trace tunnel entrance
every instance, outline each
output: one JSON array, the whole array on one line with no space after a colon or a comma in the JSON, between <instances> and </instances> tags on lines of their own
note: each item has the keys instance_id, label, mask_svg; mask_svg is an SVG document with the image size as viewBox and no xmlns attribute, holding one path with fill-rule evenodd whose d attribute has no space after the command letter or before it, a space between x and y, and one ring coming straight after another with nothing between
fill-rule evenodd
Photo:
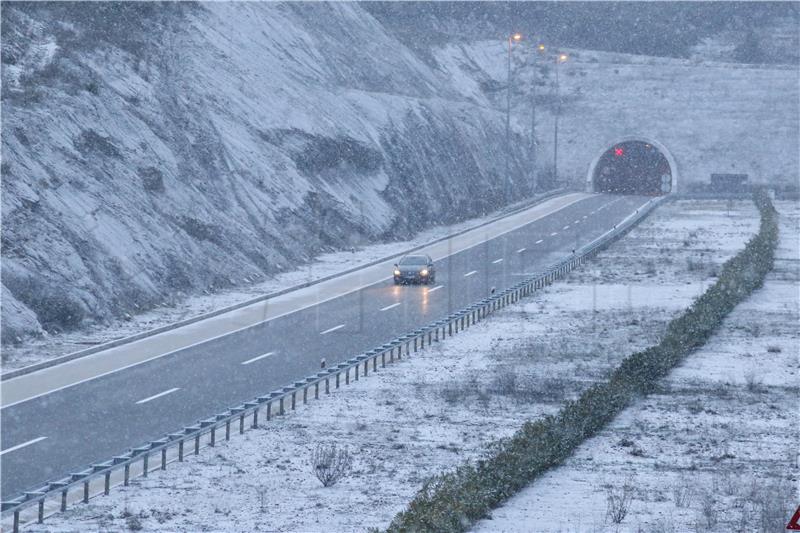
<instances>
[{"instance_id":1,"label":"tunnel entrance","mask_svg":"<svg viewBox=\"0 0 800 533\"><path fill-rule=\"evenodd\" d=\"M669 193L672 189L673 171L667 158L661 150L649 142L634 140L629 140L615 144L602 154L594 168L592 180L594 192L621 194L661 195Z\"/></svg>"}]
</instances>

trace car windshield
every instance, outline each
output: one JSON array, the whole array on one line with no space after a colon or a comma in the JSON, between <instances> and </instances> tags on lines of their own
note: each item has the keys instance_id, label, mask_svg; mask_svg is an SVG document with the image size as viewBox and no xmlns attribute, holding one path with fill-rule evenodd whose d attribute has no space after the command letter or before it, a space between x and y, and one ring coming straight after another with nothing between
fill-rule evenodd
<instances>
[{"instance_id":1,"label":"car windshield","mask_svg":"<svg viewBox=\"0 0 800 533\"><path fill-rule=\"evenodd\" d=\"M425 256L407 256L402 259L399 264L404 266L419 265L426 265L428 261Z\"/></svg>"}]
</instances>

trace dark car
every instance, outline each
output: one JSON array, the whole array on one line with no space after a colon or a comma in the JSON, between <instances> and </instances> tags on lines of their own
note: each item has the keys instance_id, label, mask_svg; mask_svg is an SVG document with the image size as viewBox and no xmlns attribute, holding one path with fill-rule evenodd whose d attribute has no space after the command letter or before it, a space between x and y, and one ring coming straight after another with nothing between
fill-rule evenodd
<instances>
[{"instance_id":1,"label":"dark car","mask_svg":"<svg viewBox=\"0 0 800 533\"><path fill-rule=\"evenodd\" d=\"M435 267L432 259L427 255L407 255L401 259L394 269L394 284L409 283L422 283L426 284L435 282Z\"/></svg>"}]
</instances>

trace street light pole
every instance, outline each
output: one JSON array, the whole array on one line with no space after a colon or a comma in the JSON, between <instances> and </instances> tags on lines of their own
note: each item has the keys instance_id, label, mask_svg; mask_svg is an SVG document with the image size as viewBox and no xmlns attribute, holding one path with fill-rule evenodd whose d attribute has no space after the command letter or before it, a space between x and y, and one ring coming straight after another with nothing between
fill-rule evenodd
<instances>
[{"instance_id":1,"label":"street light pole","mask_svg":"<svg viewBox=\"0 0 800 533\"><path fill-rule=\"evenodd\" d=\"M537 186L536 181L537 177L536 162L536 141L535 136L536 114L536 57L533 55L532 74L531 99L531 135L530 158L532 191L532 195L536 193Z\"/></svg>"},{"instance_id":2,"label":"street light pole","mask_svg":"<svg viewBox=\"0 0 800 533\"><path fill-rule=\"evenodd\" d=\"M511 100L511 80L512 70L511 66L512 52L512 45L514 41L520 41L522 37L520 33L515 33L508 36L507 71L507 99L506 112L505 135L506 148L505 153L504 199L505 204L509 204L510 194L510 153L511 149L510 136L510 122Z\"/></svg>"},{"instance_id":3,"label":"street light pole","mask_svg":"<svg viewBox=\"0 0 800 533\"><path fill-rule=\"evenodd\" d=\"M537 178L537 148L535 131L536 125L536 78L537 56L535 53L532 57L532 75L531 98L531 136L530 157L532 192L534 195L538 190ZM545 44L539 44L536 48L537 54L543 54L545 51Z\"/></svg>"},{"instance_id":4,"label":"street light pole","mask_svg":"<svg viewBox=\"0 0 800 533\"><path fill-rule=\"evenodd\" d=\"M560 86L559 83L559 64L566 61L568 56L562 53L556 55L555 75L556 85L556 111L554 119L554 154L553 158L554 170L554 185L558 187L558 131L559 119L561 111Z\"/></svg>"},{"instance_id":5,"label":"street light pole","mask_svg":"<svg viewBox=\"0 0 800 533\"><path fill-rule=\"evenodd\" d=\"M553 163L554 167L554 186L558 188L558 129L559 119L561 108L559 82L559 66L558 55L556 58L555 74L556 86L556 111L554 119L554 139L553 143L554 147Z\"/></svg>"}]
</instances>

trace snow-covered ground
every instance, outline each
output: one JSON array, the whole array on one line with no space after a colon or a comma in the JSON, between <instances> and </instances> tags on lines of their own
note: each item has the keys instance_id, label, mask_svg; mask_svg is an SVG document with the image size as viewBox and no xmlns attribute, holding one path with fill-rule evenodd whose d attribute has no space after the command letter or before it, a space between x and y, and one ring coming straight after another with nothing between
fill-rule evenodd
<instances>
[{"instance_id":1,"label":"snow-covered ground","mask_svg":"<svg viewBox=\"0 0 800 533\"><path fill-rule=\"evenodd\" d=\"M750 202L679 201L664 206L593 262L519 305L509 307L461 334L283 417L159 473L51 518L33 531L107 531L140 528L145 531L362 531L371 526L385 527L422 485L425 478L480 455L489 441L512 434L524 421L552 411L605 374L630 352L654 343L665 324L708 286L721 263L737 252L757 229L757 213ZM605 465L605 478L617 482L616 465L627 459L624 470L637 470L637 487L649 487L641 493L652 500L671 497L676 453L687 467L696 462L686 479L735 462L740 472L772 472L780 464L782 478L797 474L789 456L796 452L797 363L796 359L797 277L787 274L792 262L782 259L766 288L750 299L706 349L694 355L666 381L663 391L626 411L604 435L555 472L564 482L551 481L545 493L552 508L546 522L527 521L526 531L554 528L583 529L569 519L573 509L583 524L602 525L606 500L599 480L590 485L580 481L594 473L591 464ZM316 444L333 442L350 450L355 460L352 473L334 486L324 489L312 473L310 458ZM498 524L515 524L515 517L502 522L499 510L494 523L483 524L484 530L499 531ZM603 456L586 462L586 449L603 449ZM724 340L731 324L740 324L734 342ZM780 204L782 212L792 210L796 227L798 205ZM645 478L653 483L666 479L660 493L644 483ZM753 321L743 321L759 310L757 337ZM727 361L719 347L739 355ZM638 496L632 510L648 508ZM583 489L566 498L564 488ZM736 429L752 442L737 440ZM785 244L780 255L792 257ZM784 240L793 233L784 225ZM694 507L685 513L695 520ZM698 375L708 369L712 377ZM745 373L756 372L749 382Z\"/></svg>"},{"instance_id":2,"label":"snow-covered ground","mask_svg":"<svg viewBox=\"0 0 800 533\"><path fill-rule=\"evenodd\" d=\"M782 531L798 504L798 445L800 434L799 391L800 343L798 302L800 297L800 212L797 204L781 203L781 239L774 268L763 287L735 309L711 341L663 380L659 390L626 410L606 429L585 444L561 467L551 471L477 525L475 532L580 531ZM616 525L607 514L614 509L608 496L620 497L627 489L631 497L622 523Z\"/></svg>"},{"instance_id":3,"label":"snow-covered ground","mask_svg":"<svg viewBox=\"0 0 800 533\"><path fill-rule=\"evenodd\" d=\"M28 338L25 344L4 346L0 374L94 346L137 334L225 308L260 296L323 278L390 256L400 254L406 251L486 223L500 216L505 212L548 196L541 195L510 206L506 209L456 224L438 226L421 232L409 240L368 245L346 251L323 254L299 269L286 271L266 279L246 277L240 280L244 284L235 288L184 296L151 310L121 319L112 319L106 324L95 324L76 330L50 335L45 333L39 338Z\"/></svg>"}]
</instances>

